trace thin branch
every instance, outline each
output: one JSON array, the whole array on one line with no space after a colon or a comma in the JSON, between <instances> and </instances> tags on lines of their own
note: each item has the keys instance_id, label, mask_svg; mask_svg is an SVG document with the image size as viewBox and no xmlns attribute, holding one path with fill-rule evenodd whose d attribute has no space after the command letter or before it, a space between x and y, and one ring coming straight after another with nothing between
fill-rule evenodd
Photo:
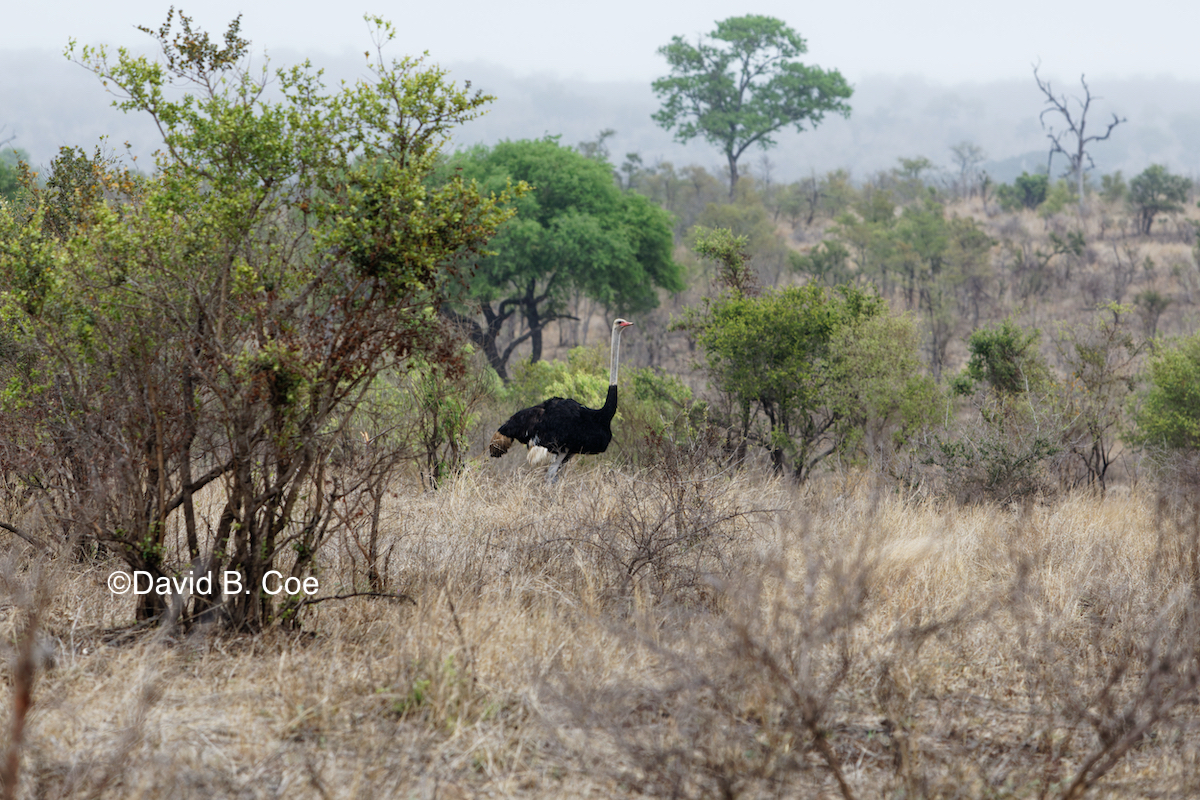
<instances>
[{"instance_id":1,"label":"thin branch","mask_svg":"<svg viewBox=\"0 0 1200 800\"><path fill-rule=\"evenodd\" d=\"M405 594L382 592L365 591L363 592L354 592L341 595L328 596L312 599L306 599L301 602L297 609L301 608L306 605L312 605L331 600L344 600L359 597L374 597L410 603L415 606L418 605L416 600Z\"/></svg>"},{"instance_id":2,"label":"thin branch","mask_svg":"<svg viewBox=\"0 0 1200 800\"><path fill-rule=\"evenodd\" d=\"M29 534L6 522L0 521L0 528L8 531L16 535L24 540L31 545L45 552L50 552L50 547L44 543L36 539Z\"/></svg>"}]
</instances>

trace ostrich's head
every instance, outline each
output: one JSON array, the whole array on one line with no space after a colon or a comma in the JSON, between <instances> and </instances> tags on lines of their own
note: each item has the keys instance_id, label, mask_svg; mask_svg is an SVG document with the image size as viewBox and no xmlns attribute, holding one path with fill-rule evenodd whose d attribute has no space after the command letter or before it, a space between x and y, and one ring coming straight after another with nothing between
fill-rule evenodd
<instances>
[{"instance_id":1,"label":"ostrich's head","mask_svg":"<svg viewBox=\"0 0 1200 800\"><path fill-rule=\"evenodd\" d=\"M623 329L626 327L632 326L635 324L622 318L617 318L613 323L614 330L619 329Z\"/></svg>"}]
</instances>

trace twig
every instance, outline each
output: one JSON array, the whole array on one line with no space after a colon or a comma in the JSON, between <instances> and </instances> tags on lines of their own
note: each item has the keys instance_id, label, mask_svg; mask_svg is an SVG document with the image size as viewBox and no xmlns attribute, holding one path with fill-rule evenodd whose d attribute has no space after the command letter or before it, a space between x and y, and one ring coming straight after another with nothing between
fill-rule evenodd
<instances>
[{"instance_id":1,"label":"twig","mask_svg":"<svg viewBox=\"0 0 1200 800\"><path fill-rule=\"evenodd\" d=\"M343 600L358 597L374 597L408 602L415 606L419 604L414 599L406 594L366 591L368 592L354 592L342 595L328 596L312 599L304 599L297 608L297 610L306 605L313 605L330 600Z\"/></svg>"},{"instance_id":2,"label":"twig","mask_svg":"<svg viewBox=\"0 0 1200 800\"><path fill-rule=\"evenodd\" d=\"M36 547L45 552L50 552L50 547L44 543L34 538L29 534L6 522L0 521L0 527L16 535L24 540L31 545Z\"/></svg>"}]
</instances>

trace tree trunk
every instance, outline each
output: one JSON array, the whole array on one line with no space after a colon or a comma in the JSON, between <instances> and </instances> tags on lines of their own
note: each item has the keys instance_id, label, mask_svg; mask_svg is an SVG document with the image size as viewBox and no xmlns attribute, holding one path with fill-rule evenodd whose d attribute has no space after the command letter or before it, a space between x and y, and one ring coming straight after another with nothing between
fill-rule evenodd
<instances>
[{"instance_id":1,"label":"tree trunk","mask_svg":"<svg viewBox=\"0 0 1200 800\"><path fill-rule=\"evenodd\" d=\"M531 352L530 359L531 363L535 363L541 360L543 347L543 331L541 325L540 317L535 307L527 317L530 326L531 334L530 338L531 346Z\"/></svg>"},{"instance_id":2,"label":"tree trunk","mask_svg":"<svg viewBox=\"0 0 1200 800\"><path fill-rule=\"evenodd\" d=\"M542 331L542 322L534 292L536 285L534 281L530 281L524 303L525 315L530 331L531 353L530 360L532 364L541 360L543 346Z\"/></svg>"}]
</instances>

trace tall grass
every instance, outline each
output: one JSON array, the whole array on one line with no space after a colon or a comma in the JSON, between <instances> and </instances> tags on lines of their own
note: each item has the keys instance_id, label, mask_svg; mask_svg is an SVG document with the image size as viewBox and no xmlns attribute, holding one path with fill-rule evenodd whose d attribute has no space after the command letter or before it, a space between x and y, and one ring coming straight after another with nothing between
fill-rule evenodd
<instances>
[{"instance_id":1,"label":"tall grass","mask_svg":"<svg viewBox=\"0 0 1200 800\"><path fill-rule=\"evenodd\" d=\"M4 575L6 742L20 758L13 788L17 797L695 797L1190 797L1200 793L1198 535L1196 508L1187 494L1164 500L1149 490L1070 495L1017 509L908 501L860 476L831 477L802 487L684 460L637 472L581 467L550 488L537 476L472 467L434 493L392 487L381 516L386 590L405 599L354 597L304 606L300 633L275 629L254 637L219 637L199 624L172 632L129 628L134 604L104 587L114 563L43 558L35 576L23 567L33 556L10 559ZM320 553L321 597L369 588L361 553L348 529ZM22 680L33 704L20 710Z\"/></svg>"}]
</instances>

